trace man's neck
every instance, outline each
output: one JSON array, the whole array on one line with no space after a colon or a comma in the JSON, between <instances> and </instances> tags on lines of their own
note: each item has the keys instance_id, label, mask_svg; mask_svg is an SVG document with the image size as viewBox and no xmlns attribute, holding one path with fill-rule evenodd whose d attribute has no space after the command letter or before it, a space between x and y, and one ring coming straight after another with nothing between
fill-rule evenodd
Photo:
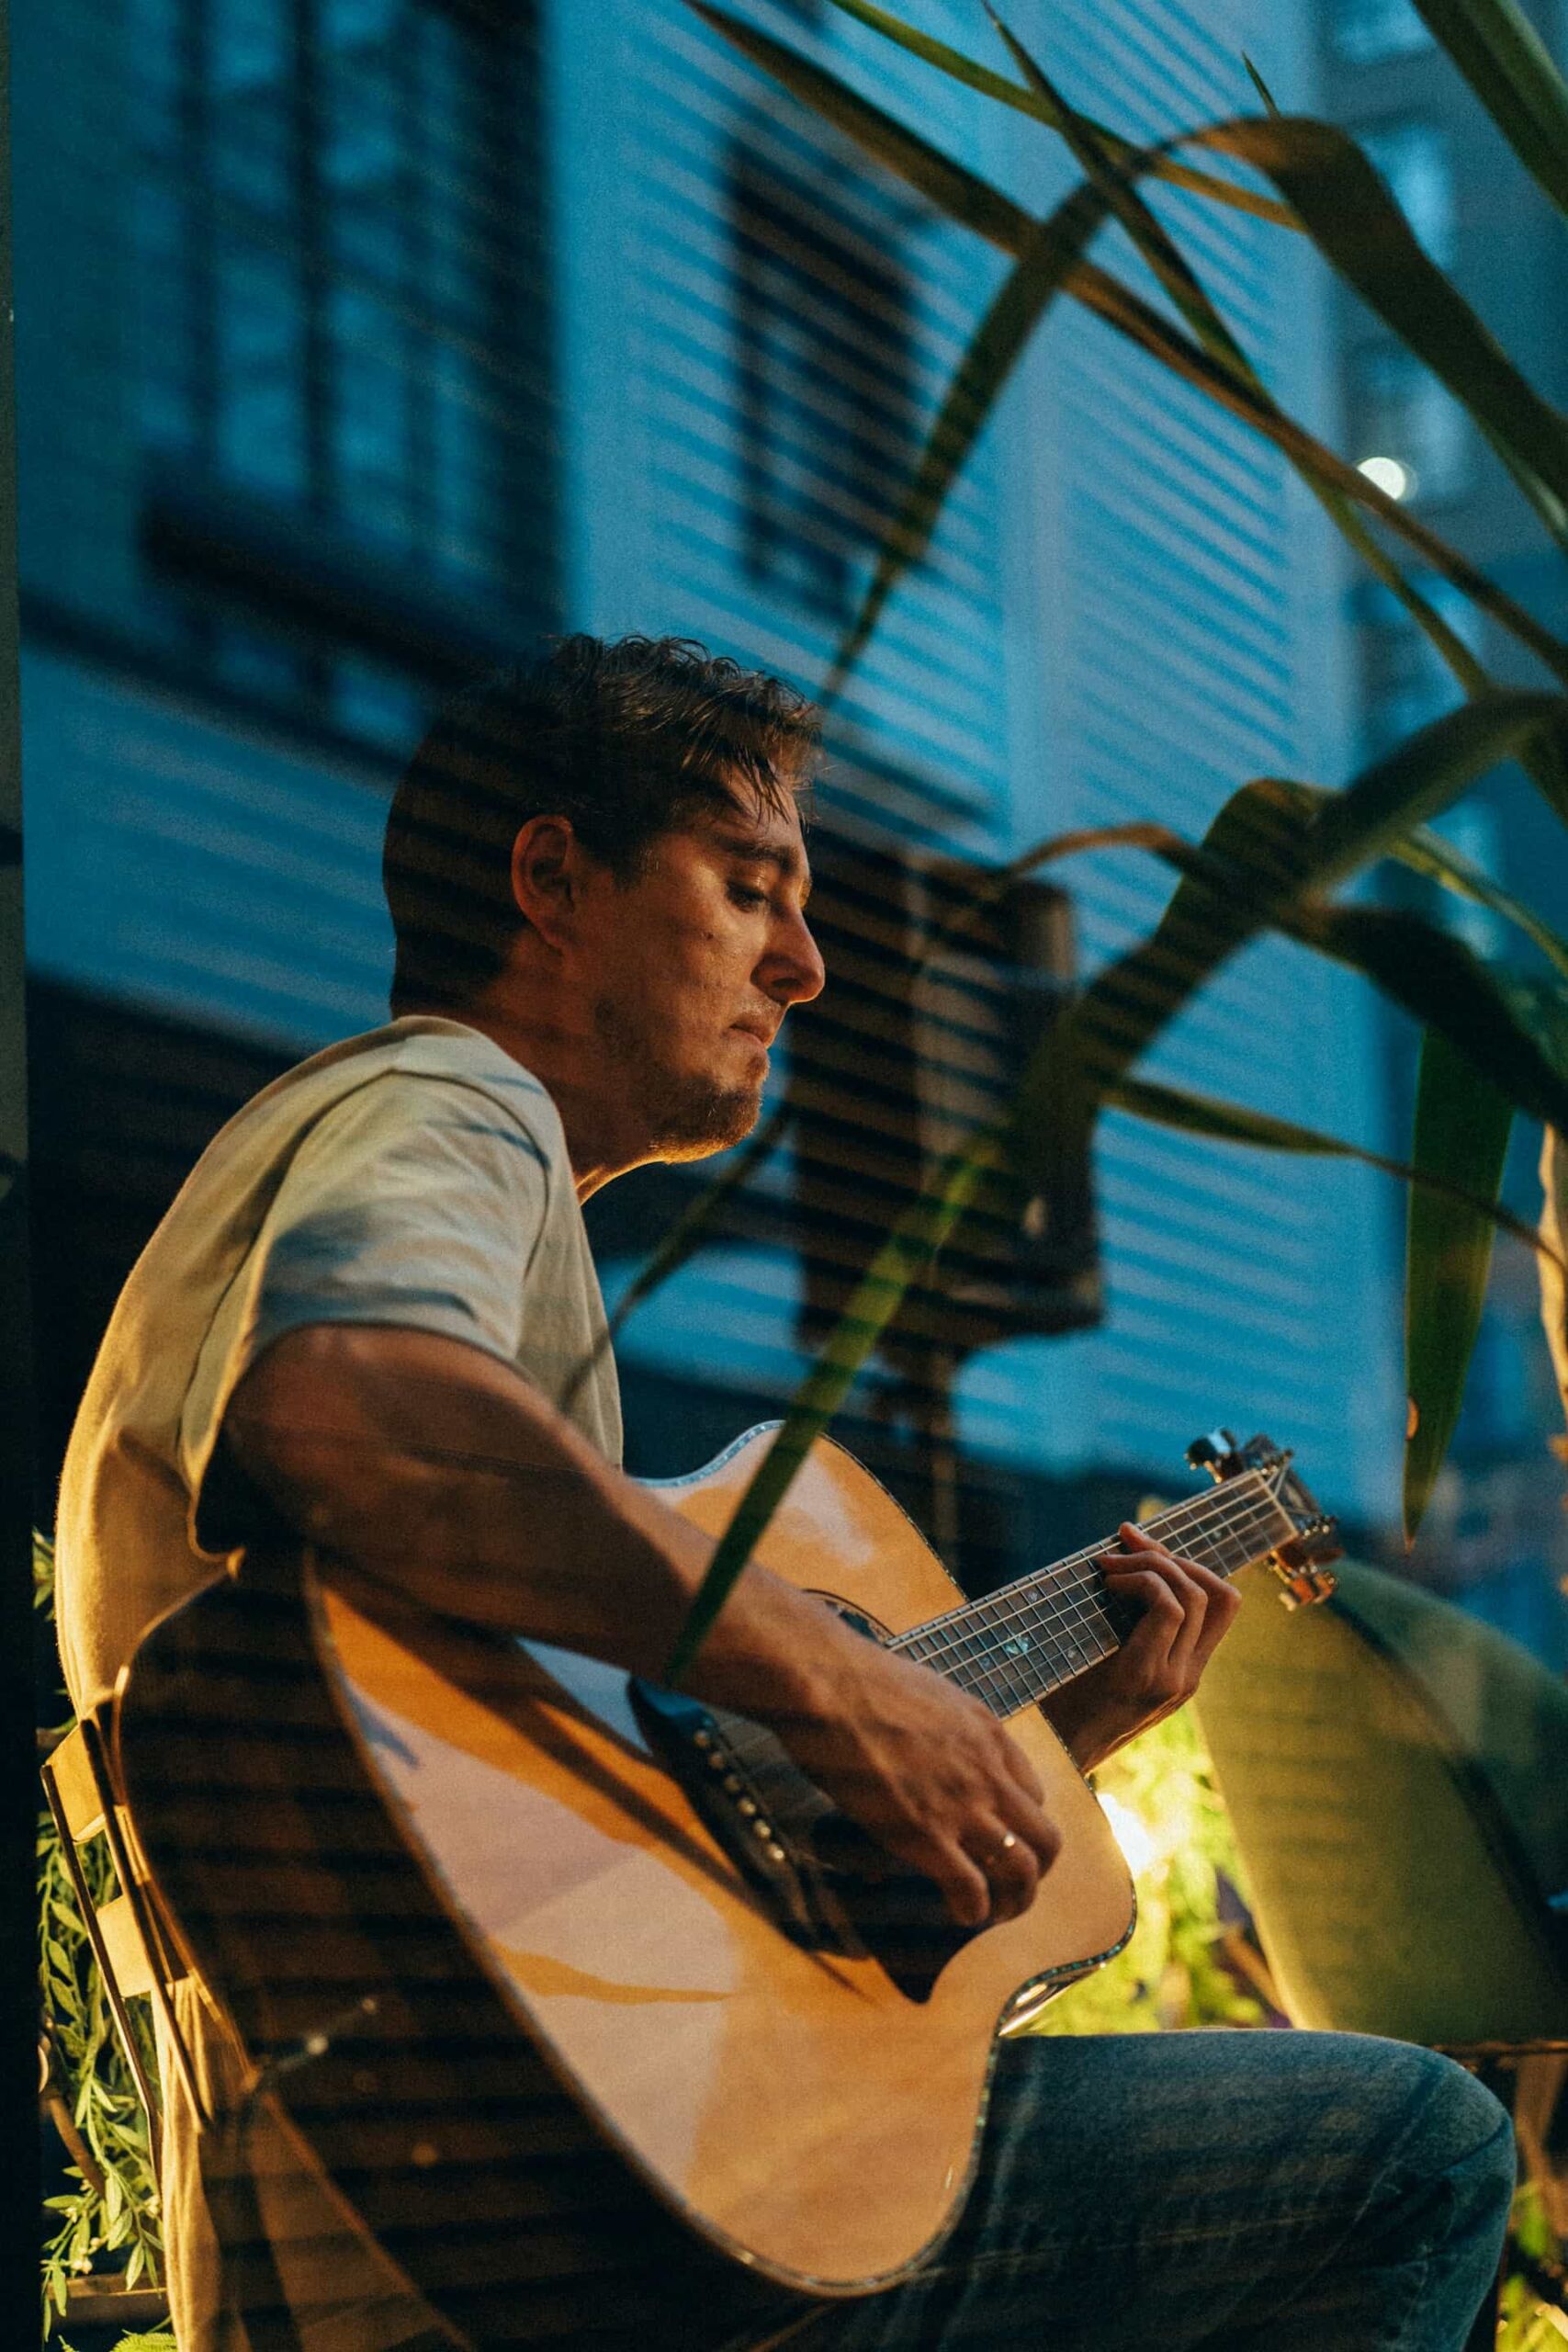
<instances>
[{"instance_id":1,"label":"man's neck","mask_svg":"<svg viewBox=\"0 0 1568 2352\"><path fill-rule=\"evenodd\" d=\"M482 999L458 1007L440 1004L408 1004L401 1011L450 1019L482 1033L546 1088L560 1115L577 1197L581 1204L617 1176L644 1162L648 1155L610 1132L604 1113L604 1087L594 1084L599 1072L595 1041L557 1023L520 1017L508 1008Z\"/></svg>"}]
</instances>

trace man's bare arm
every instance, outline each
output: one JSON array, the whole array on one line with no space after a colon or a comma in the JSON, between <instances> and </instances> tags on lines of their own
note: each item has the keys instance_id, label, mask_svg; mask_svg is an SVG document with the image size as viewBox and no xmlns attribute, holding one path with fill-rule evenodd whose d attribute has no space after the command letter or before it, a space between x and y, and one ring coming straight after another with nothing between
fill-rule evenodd
<instances>
[{"instance_id":1,"label":"man's bare arm","mask_svg":"<svg viewBox=\"0 0 1568 2352\"><path fill-rule=\"evenodd\" d=\"M712 1544L646 1490L604 1463L538 1392L504 1364L452 1339L390 1326L306 1326L276 1342L241 1381L224 1418L222 1442L238 1468L292 1530L405 1598L471 1623L558 1643L657 1678L711 1556ZM970 1925L1025 1908L1059 1844L1028 1760L987 1709L937 1675L864 1641L822 1605L753 1563L744 1571L687 1681L694 1695L771 1724L810 1774L894 1853L936 1879L956 1917Z\"/></svg>"}]
</instances>

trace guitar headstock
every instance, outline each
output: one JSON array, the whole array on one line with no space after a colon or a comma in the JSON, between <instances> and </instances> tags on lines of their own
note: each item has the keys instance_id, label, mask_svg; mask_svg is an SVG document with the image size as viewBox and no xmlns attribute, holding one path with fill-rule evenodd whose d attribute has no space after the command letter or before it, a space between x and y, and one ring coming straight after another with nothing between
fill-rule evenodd
<instances>
[{"instance_id":1,"label":"guitar headstock","mask_svg":"<svg viewBox=\"0 0 1568 2352\"><path fill-rule=\"evenodd\" d=\"M1337 1581L1326 1565L1340 1556L1335 1519L1323 1511L1292 1466L1292 1452L1279 1447L1260 1433L1242 1444L1229 1430L1219 1429L1193 1442L1186 1456L1193 1468L1204 1467L1221 1483L1250 1472L1261 1476L1282 1516L1281 1540L1269 1554L1269 1565L1284 1587L1279 1597L1291 1609L1325 1600L1334 1591Z\"/></svg>"}]
</instances>

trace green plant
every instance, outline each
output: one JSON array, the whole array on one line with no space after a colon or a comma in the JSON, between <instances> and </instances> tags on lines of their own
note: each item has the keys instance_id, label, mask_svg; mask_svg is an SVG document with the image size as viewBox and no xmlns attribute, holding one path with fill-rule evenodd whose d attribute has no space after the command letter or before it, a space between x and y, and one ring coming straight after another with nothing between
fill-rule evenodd
<instances>
[{"instance_id":1,"label":"green plant","mask_svg":"<svg viewBox=\"0 0 1568 2352\"><path fill-rule=\"evenodd\" d=\"M1266 112L1196 125L1145 147L1079 113L992 11L1013 74L993 71L866 0L833 0L841 11L990 102L1005 105L1066 144L1082 176L1066 199L1040 219L817 62L705 0L689 1L711 29L939 211L1010 256L1011 266L941 402L826 686L831 699L871 637L895 584L924 557L952 485L1024 345L1065 297L1281 452L1367 567L1396 596L1454 675L1458 705L1333 793L1301 781L1264 777L1240 786L1197 843L1152 822L1041 845L1019 867L1110 843L1165 860L1180 877L1156 933L1112 959L1042 1042L1010 1114L950 1154L883 1244L798 1394L719 1548L669 1667L677 1675L689 1660L813 1440L829 1422L920 1268L985 1198L987 1181L1004 1166L1043 1192L1057 1154L1077 1152L1104 1105L1255 1149L1368 1154L1340 1140L1137 1078L1135 1065L1196 993L1245 944L1271 930L1362 974L1425 1028L1410 1163L1404 1512L1407 1533L1418 1525L1459 1413L1496 1227L1501 1166L1517 1110L1560 1131L1568 1118L1568 940L1450 851L1427 824L1507 757L1519 761L1560 822L1568 818L1568 646L1427 526L1286 413L1262 380L1145 191L1168 183L1310 240L1326 264L1448 388L1512 475L1556 553L1568 552L1568 421L1538 393L1421 247L1384 184L1351 140L1331 124L1281 116L1254 72ZM1423 17L1553 203L1568 206L1568 88L1512 0L1416 0ZM1540 960L1492 965L1439 922L1337 894L1389 857L1505 917ZM1529 656L1546 683L1541 692L1505 691L1419 585L1431 573L1446 581ZM1115 222L1157 281L1162 308L1088 256L1095 238ZM697 1210L636 1287L639 1302L700 1238ZM1534 1242L1551 1275L1562 1272L1556 1227Z\"/></svg>"},{"instance_id":2,"label":"green plant","mask_svg":"<svg viewBox=\"0 0 1568 2352\"><path fill-rule=\"evenodd\" d=\"M39 1816L37 1845L41 2019L53 2078L64 2099L83 2158L67 2165L75 2185L46 2201L59 2220L42 2252L45 2312L64 2312L68 2279L86 2275L104 2256L121 2256L127 2285L159 2282L162 2261L161 2220L145 2113L118 2040L52 1817L46 1810ZM53 1549L42 1536L34 1536L35 1604L45 1612L52 1609ZM110 1867L107 1855L91 1845L82 1858L93 1894L107 1890ZM132 2020L149 2072L157 2079L152 2036L132 2010ZM149 2352L159 2338L134 2339Z\"/></svg>"},{"instance_id":3,"label":"green plant","mask_svg":"<svg viewBox=\"0 0 1568 2352\"><path fill-rule=\"evenodd\" d=\"M174 2335L167 2331L154 2331L151 2333L138 2333L125 2335L114 2348L114 2352L180 2352ZM59 2352L72 2352L72 2347L62 2342Z\"/></svg>"},{"instance_id":4,"label":"green plant","mask_svg":"<svg viewBox=\"0 0 1568 2352\"><path fill-rule=\"evenodd\" d=\"M1130 1846L1134 1827L1146 1838L1146 1851L1129 1855L1137 1886L1138 1921L1128 1947L1102 1970L1051 2004L1033 2030L1046 2035L1134 2032L1214 2025L1259 2025L1266 2012L1225 1953L1229 1929L1220 1912L1222 1882L1239 1887L1242 1874L1230 1824L1199 1733L1190 1714L1183 1711L1151 1727L1116 1754L1095 1775L1098 1792Z\"/></svg>"}]
</instances>

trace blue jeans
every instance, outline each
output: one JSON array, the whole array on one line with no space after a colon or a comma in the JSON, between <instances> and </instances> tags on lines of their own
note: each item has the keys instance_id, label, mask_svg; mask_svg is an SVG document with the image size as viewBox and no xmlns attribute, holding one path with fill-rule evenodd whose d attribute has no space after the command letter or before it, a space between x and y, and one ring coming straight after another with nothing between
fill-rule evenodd
<instances>
[{"instance_id":1,"label":"blue jeans","mask_svg":"<svg viewBox=\"0 0 1568 2352\"><path fill-rule=\"evenodd\" d=\"M1426 2050L1370 2037L1260 2030L1019 2041L1002 2046L977 2179L958 2228L923 2271L905 2286L867 2301L817 2307L784 2337L791 2352L1458 2352L1497 2267L1514 2178L1513 2130L1498 2101L1458 2065Z\"/></svg>"}]
</instances>

